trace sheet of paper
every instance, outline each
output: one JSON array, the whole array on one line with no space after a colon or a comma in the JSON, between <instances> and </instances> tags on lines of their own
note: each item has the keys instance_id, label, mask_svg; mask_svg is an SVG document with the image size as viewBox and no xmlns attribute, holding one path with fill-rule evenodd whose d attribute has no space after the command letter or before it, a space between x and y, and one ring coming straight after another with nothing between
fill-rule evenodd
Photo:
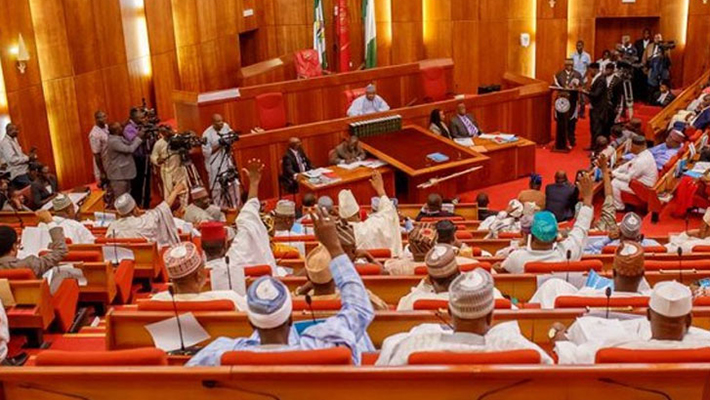
<instances>
[{"instance_id":1,"label":"sheet of paper","mask_svg":"<svg viewBox=\"0 0 710 400\"><path fill-rule=\"evenodd\" d=\"M487 153L488 151L488 149L484 146L479 146L477 145L470 148L474 151L478 153Z\"/></svg>"},{"instance_id":2,"label":"sheet of paper","mask_svg":"<svg viewBox=\"0 0 710 400\"><path fill-rule=\"evenodd\" d=\"M453 140L457 143L457 144L468 147L474 146L474 142L472 138L457 138Z\"/></svg>"},{"instance_id":3,"label":"sheet of paper","mask_svg":"<svg viewBox=\"0 0 710 400\"><path fill-rule=\"evenodd\" d=\"M104 245L102 249L104 261L110 261L114 264L118 264L122 260L135 260L134 252L130 249L118 246L108 245Z\"/></svg>"},{"instance_id":4,"label":"sheet of paper","mask_svg":"<svg viewBox=\"0 0 710 400\"><path fill-rule=\"evenodd\" d=\"M7 307L11 307L17 305L10 287L9 280L7 279L0 279L0 300L1 302L0 306Z\"/></svg>"},{"instance_id":5,"label":"sheet of paper","mask_svg":"<svg viewBox=\"0 0 710 400\"><path fill-rule=\"evenodd\" d=\"M37 257L42 250L47 250L51 239L48 228L45 226L41 227L25 227L23 230L21 240L21 248L17 255L19 259L32 255Z\"/></svg>"},{"instance_id":6,"label":"sheet of paper","mask_svg":"<svg viewBox=\"0 0 710 400\"><path fill-rule=\"evenodd\" d=\"M180 330L178 328L178 320L174 317L144 326L151 336L155 346L167 352L181 349L180 336L180 331L182 332L183 341L185 348L190 347L209 339L211 337L207 331L201 326L192 313L179 314L180 326Z\"/></svg>"},{"instance_id":7,"label":"sheet of paper","mask_svg":"<svg viewBox=\"0 0 710 400\"><path fill-rule=\"evenodd\" d=\"M87 281L82 270L74 267L72 264L64 264L53 268L43 274L43 278L49 283L51 294L55 294L65 279L76 279L79 286L87 286Z\"/></svg>"},{"instance_id":8,"label":"sheet of paper","mask_svg":"<svg viewBox=\"0 0 710 400\"><path fill-rule=\"evenodd\" d=\"M539 287L548 280L554 278L561 279L566 281L574 286L579 289L583 287L587 279L585 273L577 272L570 272L569 274L565 273L556 273L540 275L537 276L537 287Z\"/></svg>"},{"instance_id":9,"label":"sheet of paper","mask_svg":"<svg viewBox=\"0 0 710 400\"><path fill-rule=\"evenodd\" d=\"M365 166L372 169L376 169L383 166L388 165L387 162L377 159L375 160L367 161Z\"/></svg>"},{"instance_id":10,"label":"sheet of paper","mask_svg":"<svg viewBox=\"0 0 710 400\"><path fill-rule=\"evenodd\" d=\"M364 164L360 161L356 162L354 162L349 164L343 163L338 164L338 168L339 167L346 170L353 170L362 166Z\"/></svg>"}]
</instances>

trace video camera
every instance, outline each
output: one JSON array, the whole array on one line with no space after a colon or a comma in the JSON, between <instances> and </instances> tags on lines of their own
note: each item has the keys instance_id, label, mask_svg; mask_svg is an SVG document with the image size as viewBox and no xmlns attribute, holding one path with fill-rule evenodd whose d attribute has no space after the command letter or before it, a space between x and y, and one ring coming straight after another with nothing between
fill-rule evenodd
<instances>
[{"instance_id":1,"label":"video camera","mask_svg":"<svg viewBox=\"0 0 710 400\"><path fill-rule=\"evenodd\" d=\"M665 42L661 42L657 45L663 50L670 50L675 49L677 45L675 41L663 41Z\"/></svg>"},{"instance_id":2,"label":"video camera","mask_svg":"<svg viewBox=\"0 0 710 400\"><path fill-rule=\"evenodd\" d=\"M239 176L235 168L232 167L226 170L219 174L216 178L222 188L226 188L230 186L234 181L238 180Z\"/></svg>"},{"instance_id":3,"label":"video camera","mask_svg":"<svg viewBox=\"0 0 710 400\"><path fill-rule=\"evenodd\" d=\"M157 140L159 131L161 127L160 123L161 121L157 114L155 108L148 108L145 98L142 98L142 105L134 108L144 113L145 117L145 121L141 125L141 126L146 134L146 137L154 141Z\"/></svg>"},{"instance_id":4,"label":"video camera","mask_svg":"<svg viewBox=\"0 0 710 400\"><path fill-rule=\"evenodd\" d=\"M168 141L168 146L171 151L176 152L188 152L192 148L200 147L206 143L206 139L201 138L196 135L194 131L186 131L173 135ZM170 126L166 128L171 129ZM163 127L161 125L161 130Z\"/></svg>"},{"instance_id":5,"label":"video camera","mask_svg":"<svg viewBox=\"0 0 710 400\"><path fill-rule=\"evenodd\" d=\"M234 143L240 140L239 133L240 132L231 131L229 132L224 134L220 134L220 137L218 142L221 147L231 147L233 143Z\"/></svg>"}]
</instances>

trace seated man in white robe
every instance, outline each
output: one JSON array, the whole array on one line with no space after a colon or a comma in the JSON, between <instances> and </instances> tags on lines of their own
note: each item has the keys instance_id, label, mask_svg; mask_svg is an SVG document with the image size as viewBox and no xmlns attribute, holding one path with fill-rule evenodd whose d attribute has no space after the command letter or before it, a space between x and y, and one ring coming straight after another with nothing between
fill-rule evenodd
<instances>
[{"instance_id":1,"label":"seated man in white robe","mask_svg":"<svg viewBox=\"0 0 710 400\"><path fill-rule=\"evenodd\" d=\"M384 266L366 250L358 249L353 226L347 222L341 219L338 222L337 226L339 239L345 253L355 266L359 265L368 264L379 266L380 270L380 273L382 273Z\"/></svg>"},{"instance_id":2,"label":"seated man in white robe","mask_svg":"<svg viewBox=\"0 0 710 400\"><path fill-rule=\"evenodd\" d=\"M350 117L358 116L387 111L391 109L384 99L377 94L375 85L369 84L366 88L366 93L363 95L353 100L347 112L347 116Z\"/></svg>"},{"instance_id":3,"label":"seated man in white robe","mask_svg":"<svg viewBox=\"0 0 710 400\"><path fill-rule=\"evenodd\" d=\"M629 212L623 218L617 228L609 232L609 236L598 236L590 237L584 251L585 254L593 254L595 255L602 254L604 248L608 246L617 246L622 242L626 242L631 241L639 243L642 247L661 246L658 242L651 239L647 239L641 234L642 220L640 216L633 212Z\"/></svg>"},{"instance_id":4,"label":"seated man in white robe","mask_svg":"<svg viewBox=\"0 0 710 400\"><path fill-rule=\"evenodd\" d=\"M206 260L205 267L208 271L210 275L210 281L212 290L220 291L227 290L233 291L244 298L246 294L245 272L243 266L229 265L229 259L226 255L231 239L229 236L229 231L222 222L211 221L200 224L201 242L201 246Z\"/></svg>"},{"instance_id":5,"label":"seated man in white robe","mask_svg":"<svg viewBox=\"0 0 710 400\"><path fill-rule=\"evenodd\" d=\"M613 264L613 283L611 296L622 298L640 296L649 296L650 288L644 277L644 249L635 242L623 242L617 250ZM537 290L529 302L540 305L542 309L554 309L557 297L566 296L605 297L606 290L595 287L585 286L579 289L564 279L552 278L544 282Z\"/></svg>"},{"instance_id":6,"label":"seated man in white robe","mask_svg":"<svg viewBox=\"0 0 710 400\"><path fill-rule=\"evenodd\" d=\"M632 180L637 180L647 187L652 187L658 182L658 171L654 157L646 147L646 138L637 134L632 140L631 153L637 155L632 160L627 162L616 169L612 173L612 187L615 209L622 211L626 208L621 196L621 192L632 193L629 185Z\"/></svg>"},{"instance_id":7,"label":"seated man in white robe","mask_svg":"<svg viewBox=\"0 0 710 400\"><path fill-rule=\"evenodd\" d=\"M710 246L710 209L707 209L703 217L702 223L699 229L686 231L678 235L671 235L669 241L666 247L670 253L677 253L679 248L682 249L683 254L690 254L695 246Z\"/></svg>"},{"instance_id":8,"label":"seated man in white robe","mask_svg":"<svg viewBox=\"0 0 710 400\"><path fill-rule=\"evenodd\" d=\"M507 209L498 213L497 215L491 216L482 221L477 230L480 231L489 231L489 232L485 239L493 239L497 238L499 233L504 232L520 232L520 219L523 215L524 207L522 203L516 199L514 199L509 202Z\"/></svg>"},{"instance_id":9,"label":"seated man in white robe","mask_svg":"<svg viewBox=\"0 0 710 400\"><path fill-rule=\"evenodd\" d=\"M162 301L204 301L224 299L232 301L237 311L246 310L246 302L243 296L238 295L235 291L226 290L202 291L206 281L205 263L195 244L191 242L184 242L170 247L163 256L165 266L173 287L174 295L167 291L154 294L150 299Z\"/></svg>"},{"instance_id":10,"label":"seated man in white robe","mask_svg":"<svg viewBox=\"0 0 710 400\"><path fill-rule=\"evenodd\" d=\"M261 265L269 265L275 272L276 263L271 249L269 235L260 215L261 206L258 197L258 191L264 165L260 160L251 159L248 163L247 168L242 171L248 176L249 184L248 200L243 205L236 219L236 235L227 253L230 260L230 265L245 267Z\"/></svg>"},{"instance_id":11,"label":"seated man in white robe","mask_svg":"<svg viewBox=\"0 0 710 400\"><path fill-rule=\"evenodd\" d=\"M452 321L450 327L436 324L422 324L405 333L396 334L385 339L376 366L399 366L408 364L409 356L414 353L436 351L461 352L491 352L529 349L537 351L540 356L541 363L552 364L552 359L538 346L523 336L516 321L504 322L491 327L495 303L493 277L487 272L480 268L471 272L462 274L452 282L448 293L449 311Z\"/></svg>"},{"instance_id":12,"label":"seated man in white robe","mask_svg":"<svg viewBox=\"0 0 710 400\"><path fill-rule=\"evenodd\" d=\"M416 267L425 266L425 258L427 253L437 244L438 238L437 230L430 224L426 223L421 223L414 227L408 234L408 244L404 249L400 258L391 258L385 262L384 269L389 275L414 275Z\"/></svg>"},{"instance_id":13,"label":"seated man in white robe","mask_svg":"<svg viewBox=\"0 0 710 400\"><path fill-rule=\"evenodd\" d=\"M208 191L202 187L194 187L190 192L190 197L192 201L185 209L183 220L197 226L206 221L215 221L226 222L226 216L219 207L211 203Z\"/></svg>"},{"instance_id":14,"label":"seated man in white robe","mask_svg":"<svg viewBox=\"0 0 710 400\"><path fill-rule=\"evenodd\" d=\"M179 243L178 231L173 218L171 208L180 195L187 191L185 184L181 182L176 185L171 193L155 208L141 213L130 193L125 193L117 198L114 204L120 218L108 225L106 236L114 238L144 238L151 242L156 242L160 248Z\"/></svg>"},{"instance_id":15,"label":"seated man in white robe","mask_svg":"<svg viewBox=\"0 0 710 400\"><path fill-rule=\"evenodd\" d=\"M367 329L374 318L374 313L361 278L341 248L337 234L335 220L319 210L314 221L316 235L319 241L327 250L331 258L330 270L341 298L342 307L337 314L307 328L300 334L293 328L292 311L292 300L287 287L280 281L272 277L261 277L249 286L247 294L247 314L249 321L255 331L249 338L234 338L220 337L196 354L186 365L191 366L219 366L222 354L229 351L275 352L286 351L323 349L337 347L345 347L352 351L352 362L359 366L364 348L361 344L366 337ZM371 346L365 351L373 351Z\"/></svg>"},{"instance_id":16,"label":"seated man in white robe","mask_svg":"<svg viewBox=\"0 0 710 400\"><path fill-rule=\"evenodd\" d=\"M692 293L688 287L674 281L668 281L657 283L651 294L646 318L641 317L626 320L610 319L588 316L579 318L565 331L564 325L558 323L553 325L549 334L555 346L554 350L559 357L558 364L593 364L598 350L605 348L643 349L654 349L663 350L701 348L710 346L710 332L692 326Z\"/></svg>"},{"instance_id":17,"label":"seated man in white robe","mask_svg":"<svg viewBox=\"0 0 710 400\"><path fill-rule=\"evenodd\" d=\"M587 173L580 175L578 186L582 199L582 205L575 222L566 239L558 242L558 227L556 218L551 212L547 211L538 212L534 215L528 244L525 248L514 251L499 265L493 265L498 272L523 273L525 264L529 262L558 262L567 261L569 252L569 261L581 261L584 246L586 242L593 218L593 208L592 204L593 192L593 182Z\"/></svg>"},{"instance_id":18,"label":"seated man in white robe","mask_svg":"<svg viewBox=\"0 0 710 400\"><path fill-rule=\"evenodd\" d=\"M273 212L274 222L274 237L282 237L301 236L305 234L302 225L295 223L296 219L296 204L290 200L279 200ZM298 250L303 258L306 254L304 241L296 241L292 242L279 242L280 244L292 247Z\"/></svg>"},{"instance_id":19,"label":"seated man in white robe","mask_svg":"<svg viewBox=\"0 0 710 400\"><path fill-rule=\"evenodd\" d=\"M354 196L350 190L342 190L339 194L339 216L353 225L357 244L359 248L364 250L377 249L390 249L392 257L399 257L402 252L402 244L399 215L396 208L386 193L382 177L379 171L374 170L371 181L372 186L380 200L378 211L368 216L365 221L361 221L359 206Z\"/></svg>"},{"instance_id":20,"label":"seated man in white robe","mask_svg":"<svg viewBox=\"0 0 710 400\"><path fill-rule=\"evenodd\" d=\"M63 228L65 238L71 239L72 244L93 244L95 241L95 237L89 229L83 224L76 220L77 216L77 211L75 206L69 197L60 193L52 201L53 210L54 212L53 221L56 225ZM49 225L40 222L39 227L46 227Z\"/></svg>"},{"instance_id":21,"label":"seated man in white robe","mask_svg":"<svg viewBox=\"0 0 710 400\"><path fill-rule=\"evenodd\" d=\"M524 215L520 220L520 232L523 238L517 239L512 239L509 246L499 250L496 252L495 257L507 257L513 252L517 250L525 248L528 242L531 231L533 220L533 215Z\"/></svg>"}]
</instances>

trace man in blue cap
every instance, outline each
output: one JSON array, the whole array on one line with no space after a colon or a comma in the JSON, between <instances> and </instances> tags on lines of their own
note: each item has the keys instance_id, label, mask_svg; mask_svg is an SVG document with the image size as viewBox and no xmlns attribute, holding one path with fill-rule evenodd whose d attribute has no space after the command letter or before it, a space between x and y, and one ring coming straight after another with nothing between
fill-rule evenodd
<instances>
[{"instance_id":1,"label":"man in blue cap","mask_svg":"<svg viewBox=\"0 0 710 400\"><path fill-rule=\"evenodd\" d=\"M262 277L250 285L247 294L247 312L250 323L255 330L250 338L233 338L220 337L199 352L188 362L186 366L213 366L220 365L221 357L225 352L244 350L260 352L269 352L320 349L341 346L350 348L354 365L360 365L362 344L367 328L374 318L374 312L364 285L352 263L343 251L338 236L335 219L327 214L324 210L318 209L312 217L317 238L327 250L331 258L330 267L333 279L341 295L342 308L336 315L308 328L299 336L292 327L292 300L287 287L278 280L268 276Z\"/></svg>"},{"instance_id":2,"label":"man in blue cap","mask_svg":"<svg viewBox=\"0 0 710 400\"><path fill-rule=\"evenodd\" d=\"M569 252L569 261L577 261L581 259L588 234L594 215L592 202L593 198L593 182L588 173L582 173L579 179L577 185L582 198L582 206L577 217L575 224L565 240L557 242L558 227L555 215L547 211L537 212L534 217L527 247L512 252L497 269L499 272L522 273L527 262L559 262L566 261Z\"/></svg>"}]
</instances>

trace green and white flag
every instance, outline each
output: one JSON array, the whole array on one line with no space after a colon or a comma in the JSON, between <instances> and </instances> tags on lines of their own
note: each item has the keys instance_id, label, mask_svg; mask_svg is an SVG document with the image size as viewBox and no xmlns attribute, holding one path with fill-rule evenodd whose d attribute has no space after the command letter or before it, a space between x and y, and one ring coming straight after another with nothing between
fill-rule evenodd
<instances>
[{"instance_id":1,"label":"green and white flag","mask_svg":"<svg viewBox=\"0 0 710 400\"><path fill-rule=\"evenodd\" d=\"M376 30L375 9L374 0L363 0L362 7L363 5L362 13L363 13L365 37L365 68L373 68L377 66L377 51Z\"/></svg>"},{"instance_id":2,"label":"green and white flag","mask_svg":"<svg viewBox=\"0 0 710 400\"><path fill-rule=\"evenodd\" d=\"M322 0L314 0L314 13L313 36L313 48L318 52L320 64L323 69L327 69L328 65L326 53L325 30L325 24Z\"/></svg>"}]
</instances>

